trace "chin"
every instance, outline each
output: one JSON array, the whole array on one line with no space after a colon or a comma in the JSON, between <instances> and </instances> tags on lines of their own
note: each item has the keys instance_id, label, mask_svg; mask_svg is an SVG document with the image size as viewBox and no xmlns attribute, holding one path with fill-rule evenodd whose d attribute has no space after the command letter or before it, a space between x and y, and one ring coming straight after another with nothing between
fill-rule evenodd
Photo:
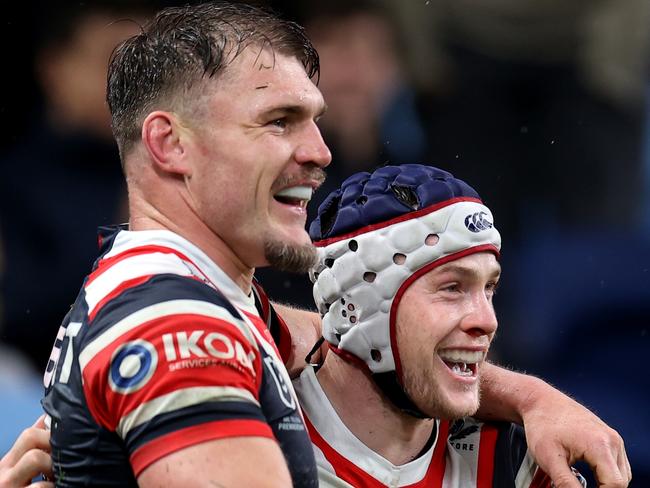
<instances>
[{"instance_id":1,"label":"chin","mask_svg":"<svg viewBox=\"0 0 650 488\"><path fill-rule=\"evenodd\" d=\"M306 244L296 244L269 240L265 242L265 257L268 264L272 267L281 271L297 273L306 273L317 263L317 253L315 248L310 241Z\"/></svg>"},{"instance_id":2,"label":"chin","mask_svg":"<svg viewBox=\"0 0 650 488\"><path fill-rule=\"evenodd\" d=\"M311 240L307 231L304 225L292 224L294 225L279 225L269 228L268 236L267 239L278 242L281 242L288 246L297 247L311 245Z\"/></svg>"},{"instance_id":3,"label":"chin","mask_svg":"<svg viewBox=\"0 0 650 488\"><path fill-rule=\"evenodd\" d=\"M422 411L433 418L437 418L447 420L453 420L473 415L477 412L480 402L478 391L468 391L464 392L457 392L449 394L440 392L433 392L431 398L426 403L426 408L420 407ZM419 405L425 402L418 402Z\"/></svg>"}]
</instances>

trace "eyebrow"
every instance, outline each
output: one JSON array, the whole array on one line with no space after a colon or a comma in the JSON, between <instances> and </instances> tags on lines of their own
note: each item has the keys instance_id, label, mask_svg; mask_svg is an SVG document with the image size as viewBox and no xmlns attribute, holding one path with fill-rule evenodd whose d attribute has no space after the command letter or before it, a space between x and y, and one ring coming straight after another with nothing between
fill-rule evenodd
<instances>
[{"instance_id":1,"label":"eyebrow","mask_svg":"<svg viewBox=\"0 0 650 488\"><path fill-rule=\"evenodd\" d=\"M459 265L453 264L449 264L439 268L440 273L453 273L472 278L476 278L481 275L477 269ZM501 273L501 268L498 264L489 274L490 277L499 277Z\"/></svg>"},{"instance_id":2,"label":"eyebrow","mask_svg":"<svg viewBox=\"0 0 650 488\"><path fill-rule=\"evenodd\" d=\"M290 115L299 115L307 113L308 111L304 105L291 104L293 105L283 105L272 107L265 109L262 113L266 115L278 112ZM323 115L327 110L327 104L323 104L320 110L316 113L315 117L317 118ZM258 89L264 88L266 87L258 87Z\"/></svg>"}]
</instances>

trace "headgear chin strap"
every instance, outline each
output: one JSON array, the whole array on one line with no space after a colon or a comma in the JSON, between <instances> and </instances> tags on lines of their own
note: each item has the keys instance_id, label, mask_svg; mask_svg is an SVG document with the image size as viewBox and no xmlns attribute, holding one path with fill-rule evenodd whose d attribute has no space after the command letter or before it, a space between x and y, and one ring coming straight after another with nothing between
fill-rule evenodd
<instances>
[{"instance_id":1,"label":"headgear chin strap","mask_svg":"<svg viewBox=\"0 0 650 488\"><path fill-rule=\"evenodd\" d=\"M439 265L472 253L487 251L499 254L501 237L493 224L492 214L472 188L446 171L418 164L381 167L373 173L359 173L349 178L320 205L317 219L310 225L310 234L319 254L318 263L311 272L315 302L323 318L323 336L334 349L351 354L365 363L378 386L396 406L416 417L426 417L404 391L395 328L396 311L403 293L417 277Z\"/></svg>"}]
</instances>

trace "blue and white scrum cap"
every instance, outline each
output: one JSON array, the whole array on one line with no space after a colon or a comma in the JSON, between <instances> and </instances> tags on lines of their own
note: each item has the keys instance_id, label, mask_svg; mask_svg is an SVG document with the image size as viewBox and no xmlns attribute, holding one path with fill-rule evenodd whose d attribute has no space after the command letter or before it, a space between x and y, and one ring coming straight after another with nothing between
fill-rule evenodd
<instances>
[{"instance_id":1,"label":"blue and white scrum cap","mask_svg":"<svg viewBox=\"0 0 650 488\"><path fill-rule=\"evenodd\" d=\"M385 166L371 173L358 173L345 180L339 189L331 193L319 207L318 216L310 225L310 235L319 253L318 263L310 273L315 301L323 320L323 336L333 350L344 357L364 362L383 391L401 389L401 367L395 332L395 320L398 306L403 293L418 277L439 265L476 252L489 251L499 256L501 240L490 212L474 189L448 172L434 167L418 164L405 164L398 166ZM406 399L390 392L389 397L401 408L417 416L418 410Z\"/></svg>"}]
</instances>

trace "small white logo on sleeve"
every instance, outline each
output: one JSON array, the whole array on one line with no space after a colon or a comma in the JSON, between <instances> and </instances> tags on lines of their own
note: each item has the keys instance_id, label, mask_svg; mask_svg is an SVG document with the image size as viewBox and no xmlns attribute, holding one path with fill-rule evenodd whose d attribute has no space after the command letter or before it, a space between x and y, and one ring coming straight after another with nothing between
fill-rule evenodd
<instances>
[{"instance_id":1,"label":"small white logo on sleeve","mask_svg":"<svg viewBox=\"0 0 650 488\"><path fill-rule=\"evenodd\" d=\"M117 349L113 354L109 373L109 384L112 390L121 394L128 394L139 390L148 382L153 375L156 369L158 361L158 355L154 346L146 340L136 340L124 344Z\"/></svg>"},{"instance_id":2,"label":"small white logo on sleeve","mask_svg":"<svg viewBox=\"0 0 650 488\"><path fill-rule=\"evenodd\" d=\"M264 362L273 379L282 402L288 407L294 409L297 407L293 396L281 373L278 370L277 366L272 357L265 357Z\"/></svg>"}]
</instances>

